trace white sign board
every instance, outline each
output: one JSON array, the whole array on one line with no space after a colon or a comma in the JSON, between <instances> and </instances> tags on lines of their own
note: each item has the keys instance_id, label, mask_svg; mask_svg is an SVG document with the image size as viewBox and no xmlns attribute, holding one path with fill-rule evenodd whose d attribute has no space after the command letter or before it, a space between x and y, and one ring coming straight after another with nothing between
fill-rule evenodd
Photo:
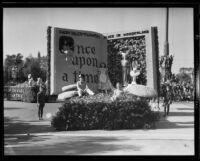
<instances>
[{"instance_id":1,"label":"white sign board","mask_svg":"<svg viewBox=\"0 0 200 161\"><path fill-rule=\"evenodd\" d=\"M97 91L98 83L98 68L102 62L107 66L107 41L106 37L101 34L95 32L79 30L67 29L58 28L52 27L50 32L51 37L49 41L51 42L50 47L50 95L56 95L60 93L63 86L74 84L78 81L78 76L80 73L84 75L85 80L88 84L89 88L95 92Z\"/></svg>"}]
</instances>

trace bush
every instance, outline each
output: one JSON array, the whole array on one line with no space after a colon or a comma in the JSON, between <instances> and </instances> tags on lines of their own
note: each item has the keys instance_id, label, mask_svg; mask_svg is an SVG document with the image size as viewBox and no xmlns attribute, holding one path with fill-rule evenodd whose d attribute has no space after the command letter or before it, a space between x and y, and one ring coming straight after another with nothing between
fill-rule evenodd
<instances>
[{"instance_id":1,"label":"bush","mask_svg":"<svg viewBox=\"0 0 200 161\"><path fill-rule=\"evenodd\" d=\"M60 107L58 112L53 117L51 121L51 125L57 130L81 130L104 129L112 130L117 129L130 129L145 128L147 124L149 127L153 127L154 123L159 119L159 113L151 111L150 107L146 99L138 99L137 97L126 94L122 94L122 96L115 101L110 101L111 94L103 94L101 93L94 96L85 96L81 98L76 97L71 99L66 102Z\"/></svg>"}]
</instances>

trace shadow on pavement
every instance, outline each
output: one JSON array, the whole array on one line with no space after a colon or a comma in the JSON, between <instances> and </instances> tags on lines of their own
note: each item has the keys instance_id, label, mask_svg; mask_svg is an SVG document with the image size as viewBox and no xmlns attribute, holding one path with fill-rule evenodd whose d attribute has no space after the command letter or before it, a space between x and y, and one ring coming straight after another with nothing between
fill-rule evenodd
<instances>
[{"instance_id":1,"label":"shadow on pavement","mask_svg":"<svg viewBox=\"0 0 200 161\"><path fill-rule=\"evenodd\" d=\"M114 144L110 143L115 141L120 142L124 140L125 139L119 139L115 137L85 137L82 139L75 139L78 141L73 141L65 143L60 143L52 146L48 146L49 150L53 148L54 148L54 146L58 147L58 149L66 149L61 152L61 154L80 155L87 154L91 154L98 153L102 154L106 152L110 152L118 150L122 150L125 151L129 149L136 151L140 151L141 147L132 145L125 145L121 144L119 145L112 143ZM48 149L47 150L48 152ZM58 152L59 154L59 151Z\"/></svg>"},{"instance_id":2,"label":"shadow on pavement","mask_svg":"<svg viewBox=\"0 0 200 161\"><path fill-rule=\"evenodd\" d=\"M183 119L183 122L175 121L172 122L166 119L169 117L169 119L172 115L174 117L179 116L177 117L184 116L194 116L194 112L170 112L168 116L165 117L163 116L164 112L160 112L161 118L159 122L157 123L156 128L157 129L171 129L186 128L194 128L194 121L184 121Z\"/></svg>"},{"instance_id":3,"label":"shadow on pavement","mask_svg":"<svg viewBox=\"0 0 200 161\"><path fill-rule=\"evenodd\" d=\"M119 142L128 141L127 139L122 139L115 137L89 137L85 137L87 136L82 137L78 136L80 137L66 138L64 142L48 145L38 146L30 147L32 148L27 147L23 147L13 148L12 149L16 154L35 155L88 155L92 155L96 153L101 154L103 154L107 152L112 152L117 150L121 150L125 151L129 150L134 151L140 151L142 147L138 146L130 145L116 144L116 142L119 143ZM25 148L26 150L23 149Z\"/></svg>"},{"instance_id":4,"label":"shadow on pavement","mask_svg":"<svg viewBox=\"0 0 200 161\"><path fill-rule=\"evenodd\" d=\"M19 108L13 107L15 108L11 107L7 107L3 109L6 110L14 110L25 109L23 108Z\"/></svg>"},{"instance_id":5,"label":"shadow on pavement","mask_svg":"<svg viewBox=\"0 0 200 161\"><path fill-rule=\"evenodd\" d=\"M22 120L19 120L18 117L4 117L4 134L20 134L33 133L37 133L50 132L55 130L49 125L45 125L41 124L42 122L42 120L40 124L39 120L37 125L36 122L37 121L32 121L26 122Z\"/></svg>"},{"instance_id":6,"label":"shadow on pavement","mask_svg":"<svg viewBox=\"0 0 200 161\"><path fill-rule=\"evenodd\" d=\"M194 116L194 112L169 112L169 116L167 117L174 116Z\"/></svg>"},{"instance_id":7,"label":"shadow on pavement","mask_svg":"<svg viewBox=\"0 0 200 161\"><path fill-rule=\"evenodd\" d=\"M35 142L40 141L38 142L45 141L47 138L42 137L42 139L40 136L32 135L23 135L21 136L17 135L14 135L10 136L4 136L4 145L15 145L24 144L22 145L27 144L29 144L31 142ZM48 135L42 135L45 136L50 136Z\"/></svg>"},{"instance_id":8,"label":"shadow on pavement","mask_svg":"<svg viewBox=\"0 0 200 161\"><path fill-rule=\"evenodd\" d=\"M194 122L189 122L191 121L187 122L172 122L165 120L167 121L162 122L158 122L157 126L156 124L156 129L171 129L186 128L194 128Z\"/></svg>"},{"instance_id":9,"label":"shadow on pavement","mask_svg":"<svg viewBox=\"0 0 200 161\"><path fill-rule=\"evenodd\" d=\"M4 145L15 145L23 143L23 144L27 144L31 142L42 141L46 140L45 139L44 137L35 136L34 133L42 133L56 131L49 125L44 125L42 124L38 121L33 121L25 122L21 120L20 121L18 117L4 117ZM26 134L24 135L18 135L16 134ZM45 136L49 136L47 135L42 135ZM13 135L8 135L11 134Z\"/></svg>"},{"instance_id":10,"label":"shadow on pavement","mask_svg":"<svg viewBox=\"0 0 200 161\"><path fill-rule=\"evenodd\" d=\"M177 110L187 110L194 111L194 109L192 108L177 108Z\"/></svg>"}]
</instances>

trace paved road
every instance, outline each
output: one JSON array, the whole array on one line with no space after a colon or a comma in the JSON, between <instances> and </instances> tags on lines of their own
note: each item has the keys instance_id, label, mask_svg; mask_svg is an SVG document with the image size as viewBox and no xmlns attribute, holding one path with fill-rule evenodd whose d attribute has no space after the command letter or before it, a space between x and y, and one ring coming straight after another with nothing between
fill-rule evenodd
<instances>
[{"instance_id":1,"label":"paved road","mask_svg":"<svg viewBox=\"0 0 200 161\"><path fill-rule=\"evenodd\" d=\"M39 121L37 117L37 109L36 104L11 101L4 101L4 151L5 155L194 155L194 104L190 102L174 103L171 107L170 116L161 118L156 127L156 129L146 130L114 130L110 131L106 130L74 131L69 131L57 132L52 129L50 125L50 118L46 118L42 121ZM54 115L61 105L61 103L47 103L44 110L44 116L50 113Z\"/></svg>"}]
</instances>

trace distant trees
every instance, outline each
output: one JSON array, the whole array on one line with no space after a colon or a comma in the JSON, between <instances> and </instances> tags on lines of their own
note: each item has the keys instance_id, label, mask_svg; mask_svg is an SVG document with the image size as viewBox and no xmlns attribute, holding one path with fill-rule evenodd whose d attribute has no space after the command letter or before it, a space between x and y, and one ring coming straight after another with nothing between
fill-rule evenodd
<instances>
[{"instance_id":1,"label":"distant trees","mask_svg":"<svg viewBox=\"0 0 200 161\"><path fill-rule=\"evenodd\" d=\"M30 74L31 73L34 80L35 80L39 77L41 77L43 81L46 81L46 70L42 68L41 67L40 60L37 58L31 57L27 57L29 58L26 58L24 65L23 72L26 78L27 78L28 74Z\"/></svg>"},{"instance_id":2,"label":"distant trees","mask_svg":"<svg viewBox=\"0 0 200 161\"><path fill-rule=\"evenodd\" d=\"M23 57L21 53L10 55L6 55L4 66L4 84L8 84L12 81L14 81L18 83L21 83L27 80L27 78L28 74L32 74L34 80L38 79L36 78L38 77L40 77L44 80L42 81L46 81L47 65L43 65L48 62L45 61L47 60L45 56L43 57L42 58L39 51L38 53L38 57L32 57L31 55L25 58L25 60L23 60ZM17 77L15 78L13 78L12 71L15 70Z\"/></svg>"},{"instance_id":3,"label":"distant trees","mask_svg":"<svg viewBox=\"0 0 200 161\"><path fill-rule=\"evenodd\" d=\"M9 81L13 80L13 74L16 74L16 78L18 81L20 76L21 78L21 75L19 75L21 70L22 70L23 66L23 57L21 53L17 53L19 54L6 55L5 63L4 68L4 83L8 82ZM16 73L13 73L14 72Z\"/></svg>"},{"instance_id":4,"label":"distant trees","mask_svg":"<svg viewBox=\"0 0 200 161\"><path fill-rule=\"evenodd\" d=\"M23 71L24 74L27 78L28 74L32 73L30 74L34 77L32 78L35 79L40 76L40 65L38 60L36 59L38 58L29 57L25 59Z\"/></svg>"},{"instance_id":5,"label":"distant trees","mask_svg":"<svg viewBox=\"0 0 200 161\"><path fill-rule=\"evenodd\" d=\"M191 82L191 78L189 74L185 73L178 73L176 76L179 81L182 82Z\"/></svg>"}]
</instances>

